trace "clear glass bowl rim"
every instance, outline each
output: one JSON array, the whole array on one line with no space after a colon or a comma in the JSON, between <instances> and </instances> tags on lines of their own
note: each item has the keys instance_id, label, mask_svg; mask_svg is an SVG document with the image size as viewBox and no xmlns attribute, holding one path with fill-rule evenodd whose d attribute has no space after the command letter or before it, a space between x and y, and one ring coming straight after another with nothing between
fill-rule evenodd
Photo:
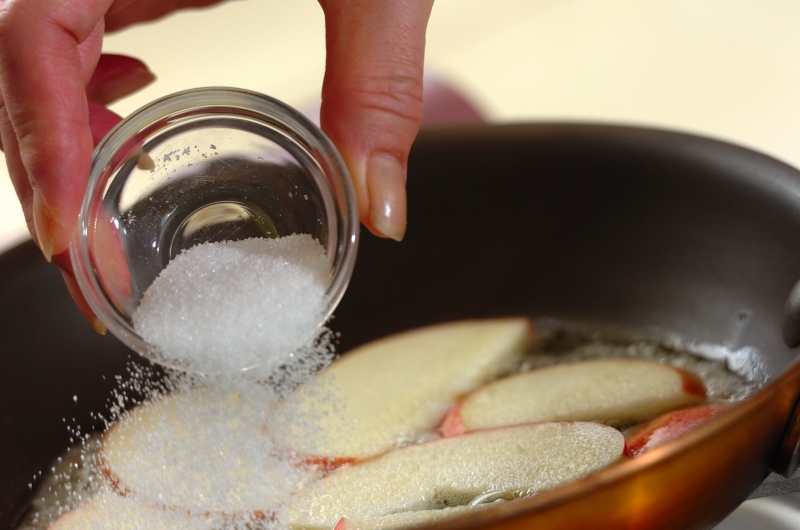
<instances>
[{"instance_id":1,"label":"clear glass bowl rim","mask_svg":"<svg viewBox=\"0 0 800 530\"><path fill-rule=\"evenodd\" d=\"M347 168L335 146L319 128L299 111L276 99L254 91L230 87L203 87L177 92L153 101L133 112L113 128L98 144L93 153L89 179L78 219L78 227L68 249L77 282L83 295L94 313L110 331L132 349L152 360L164 364L152 354L151 347L120 314L105 294L91 263L88 238L91 224L90 210L93 193L101 178L104 169L119 148L132 136L160 120L194 109L213 108L219 111L237 109L255 113L269 118L269 124L304 140L313 150L310 155L323 159L322 167L331 169L332 174L326 173L327 180L338 204L342 227L338 232L336 258L333 262L332 281L326 292L326 312L320 326L328 320L345 293L354 269L359 237L359 221L355 190Z\"/></svg>"}]
</instances>

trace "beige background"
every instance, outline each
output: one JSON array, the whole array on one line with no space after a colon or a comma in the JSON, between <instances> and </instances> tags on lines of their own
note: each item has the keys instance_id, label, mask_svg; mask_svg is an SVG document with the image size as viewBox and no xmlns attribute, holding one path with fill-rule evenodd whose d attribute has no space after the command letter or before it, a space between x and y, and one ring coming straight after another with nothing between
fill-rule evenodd
<instances>
[{"instance_id":1,"label":"beige background","mask_svg":"<svg viewBox=\"0 0 800 530\"><path fill-rule=\"evenodd\" d=\"M538 120L584 120L651 125L700 133L744 144L800 167L800 2L794 0L488 0L437 0L429 26L426 69L429 74L458 84L495 122ZM159 78L154 85L113 106L122 116L156 98L181 89L212 85L238 86L264 92L301 108L313 108L317 101L324 67L324 22L315 0L238 0L212 9L181 14L155 24L138 26L106 39L106 51L133 55L144 59ZM24 221L3 164L0 176L0 251L27 237ZM749 501L737 516L768 508L777 501ZM785 513L787 524L798 524L795 507Z\"/></svg>"},{"instance_id":2,"label":"beige background","mask_svg":"<svg viewBox=\"0 0 800 530\"><path fill-rule=\"evenodd\" d=\"M800 167L800 3L795 0L472 0L437 0L429 26L426 69L429 74L458 84L496 122L531 120L584 120L643 124L692 131L731 140L766 152ZM301 108L312 108L317 100L324 67L324 24L320 8L314 0L238 0L210 9L179 14L155 24L141 25L107 38L105 51L135 55L145 60L160 79L153 85L113 107L123 115L156 98L181 89L211 85L239 86L264 92ZM24 222L3 166L0 182L0 250L25 238Z\"/></svg>"}]
</instances>

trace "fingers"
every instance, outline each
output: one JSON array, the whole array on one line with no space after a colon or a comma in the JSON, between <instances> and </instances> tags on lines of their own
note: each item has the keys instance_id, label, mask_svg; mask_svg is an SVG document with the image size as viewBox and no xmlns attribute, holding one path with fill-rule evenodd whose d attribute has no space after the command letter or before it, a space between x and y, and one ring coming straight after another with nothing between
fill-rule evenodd
<instances>
[{"instance_id":1,"label":"fingers","mask_svg":"<svg viewBox=\"0 0 800 530\"><path fill-rule=\"evenodd\" d=\"M321 125L342 154L353 178L358 199L360 217L365 226L377 235L399 240L404 236L406 224L406 204L405 181L408 154L418 131L422 115L422 82L426 26L432 6L432 0L320 0L325 13L327 56L325 79L322 92Z\"/></svg>"},{"instance_id":2,"label":"fingers","mask_svg":"<svg viewBox=\"0 0 800 530\"><path fill-rule=\"evenodd\" d=\"M62 271L67 287L82 312L99 333L106 329L95 316L78 288L67 252L85 190L93 146L121 119L100 105L139 89L154 78L140 61L123 57L100 57L104 28L104 15L113 0L75 0L68 2L53 2L49 0L6 0L0 3L0 135L11 178L22 205L28 227L47 260L53 259Z\"/></svg>"},{"instance_id":3,"label":"fingers","mask_svg":"<svg viewBox=\"0 0 800 530\"><path fill-rule=\"evenodd\" d=\"M103 106L93 102L88 102L89 116L89 123L94 146L98 144L106 135L114 127L123 119L120 116Z\"/></svg>"},{"instance_id":4,"label":"fingers","mask_svg":"<svg viewBox=\"0 0 800 530\"><path fill-rule=\"evenodd\" d=\"M93 312L91 308L84 298L76 279L72 274L64 270L61 270L62 276L69 292L82 314L91 324L98 334L105 335L108 329Z\"/></svg>"},{"instance_id":5,"label":"fingers","mask_svg":"<svg viewBox=\"0 0 800 530\"><path fill-rule=\"evenodd\" d=\"M59 268L66 285L71 296L75 302L81 313L98 333L103 335L107 332L106 327L95 315L82 293L75 277L72 265L69 256L69 251L52 256L52 263Z\"/></svg>"},{"instance_id":6,"label":"fingers","mask_svg":"<svg viewBox=\"0 0 800 530\"><path fill-rule=\"evenodd\" d=\"M8 126L3 128L3 143L7 153L11 145L18 151L18 162L10 167L15 188L22 191L20 198L31 210L25 214L33 219L35 237L46 258L64 251L69 244L85 187L93 144L88 124L87 102L84 86L98 56L103 15L111 0L84 0L80 2L52 2L48 0L6 0L0 11L0 85Z\"/></svg>"},{"instance_id":7,"label":"fingers","mask_svg":"<svg viewBox=\"0 0 800 530\"><path fill-rule=\"evenodd\" d=\"M59 267L70 294L83 315L98 333L104 335L106 331L106 327L95 315L82 293L75 277L73 268L69 256L69 250L52 256L52 262ZM89 123L94 145L98 143L121 119L121 117L97 103L89 102Z\"/></svg>"},{"instance_id":8,"label":"fingers","mask_svg":"<svg viewBox=\"0 0 800 530\"><path fill-rule=\"evenodd\" d=\"M135 58L119 55L104 54L100 57L93 74L86 87L86 94L88 99L93 102L105 105L130 94L153 82L156 78L143 62Z\"/></svg>"},{"instance_id":9,"label":"fingers","mask_svg":"<svg viewBox=\"0 0 800 530\"><path fill-rule=\"evenodd\" d=\"M128 81L120 81L130 69L141 69L141 63L132 60L122 65L106 60L98 64L103 33L103 13L107 3L84 1L87 12L64 10L65 4L34 0L5 3L0 13L0 132L11 177L23 208L29 229L48 260L54 259L62 270L69 291L84 315L100 333L105 329L89 308L77 285L67 253L88 177L92 148L121 118L95 103L90 110L84 85L89 81L92 98L106 101L142 86L141 76L127 76Z\"/></svg>"}]
</instances>

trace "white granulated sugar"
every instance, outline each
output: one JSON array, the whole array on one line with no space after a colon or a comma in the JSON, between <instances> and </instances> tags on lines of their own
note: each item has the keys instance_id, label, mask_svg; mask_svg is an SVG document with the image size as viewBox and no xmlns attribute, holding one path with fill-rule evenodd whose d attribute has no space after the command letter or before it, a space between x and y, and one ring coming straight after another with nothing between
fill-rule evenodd
<instances>
[{"instance_id":1,"label":"white granulated sugar","mask_svg":"<svg viewBox=\"0 0 800 530\"><path fill-rule=\"evenodd\" d=\"M198 530L287 530L289 520L284 508L294 493L321 472L306 462L289 435L315 428L313 422L299 420L276 405L292 398L294 389L331 363L334 357L333 334L322 324L329 271L323 247L308 235L293 235L278 239L260 239L198 245L175 258L146 292L133 320L135 327L145 340L157 347L164 363L198 373L131 367L128 379L117 375L118 387L109 400L107 412L93 417L106 422L107 432L97 440L84 437L77 426L69 431L91 451L80 451L92 465L79 467L71 460L36 492L42 497L23 526L23 530L90 528L127 530L132 528Z\"/></svg>"},{"instance_id":2,"label":"white granulated sugar","mask_svg":"<svg viewBox=\"0 0 800 530\"><path fill-rule=\"evenodd\" d=\"M112 477L117 489L130 492L144 502L195 514L233 514L247 518L273 516L280 518L280 507L296 488L308 471L294 462L291 450L274 444L274 431L281 429L273 423L270 412L279 397L267 387L242 380L225 382L219 379L214 385L195 387L156 398L122 416L104 436L99 458L106 476Z\"/></svg>"},{"instance_id":3,"label":"white granulated sugar","mask_svg":"<svg viewBox=\"0 0 800 530\"><path fill-rule=\"evenodd\" d=\"M329 279L329 266L323 247L308 234L296 234L274 239L257 238L234 242L205 243L185 251L172 260L147 290L133 318L135 329L146 341L159 349L158 353L164 363L190 371L207 372L233 371L266 364L279 365L290 361L290 353L314 340L325 311L325 294Z\"/></svg>"},{"instance_id":4,"label":"white granulated sugar","mask_svg":"<svg viewBox=\"0 0 800 530\"><path fill-rule=\"evenodd\" d=\"M167 370L155 370L130 363L127 377L117 376L118 386L109 400L107 413L93 415L107 424L103 436L80 437L80 443L52 464L52 470L36 488L31 509L18 530L128 529L211 530L289 530L285 506L291 497L303 484L318 477L318 471L304 463L305 454L296 452L290 433L306 435L298 425L298 419L275 405L293 397L292 390L329 364L334 356L330 332L324 332L313 345L300 350L276 370L261 368L243 372L216 374L196 374ZM313 422L304 427L313 430Z\"/></svg>"}]
</instances>

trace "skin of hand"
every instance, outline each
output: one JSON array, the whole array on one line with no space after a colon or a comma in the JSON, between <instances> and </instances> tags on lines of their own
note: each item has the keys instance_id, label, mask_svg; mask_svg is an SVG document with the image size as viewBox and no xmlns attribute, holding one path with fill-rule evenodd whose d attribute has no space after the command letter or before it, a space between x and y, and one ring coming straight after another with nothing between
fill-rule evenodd
<instances>
[{"instance_id":1,"label":"skin of hand","mask_svg":"<svg viewBox=\"0 0 800 530\"><path fill-rule=\"evenodd\" d=\"M179 9L209 6L220 0L0 0L0 136L9 171L31 234L47 260L57 263L79 308L99 332L106 330L83 298L74 277L68 252L88 178L92 149L121 118L103 106L150 83L155 77L141 61L128 57L101 54L104 33L157 19ZM327 59L322 93L321 126L342 154L355 184L361 221L374 234L401 241L406 229L406 204L405 181L408 154L422 119L422 85L425 33L434 0L319 0L325 15Z\"/></svg>"}]
</instances>

